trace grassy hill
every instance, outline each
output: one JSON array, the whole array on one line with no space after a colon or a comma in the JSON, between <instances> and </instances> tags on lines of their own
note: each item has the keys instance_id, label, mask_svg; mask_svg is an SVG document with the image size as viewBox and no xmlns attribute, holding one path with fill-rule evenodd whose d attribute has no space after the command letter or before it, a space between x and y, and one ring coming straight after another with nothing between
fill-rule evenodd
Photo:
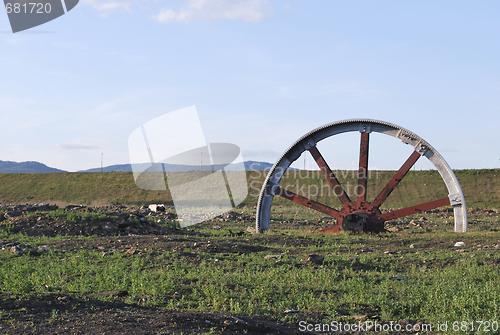
<instances>
[{"instance_id":1,"label":"grassy hill","mask_svg":"<svg viewBox=\"0 0 500 335\"><path fill-rule=\"evenodd\" d=\"M15 203L55 202L76 203L97 205L114 204L135 204L162 203L173 205L169 191L148 191L140 189L135 185L131 172L104 172L102 173L18 173L12 174L0 173L0 203L8 204ZM400 184L389 197L382 207L401 207L413 205L447 196L447 190L437 171L410 171ZM463 190L468 207L491 208L500 208L500 169L485 169L481 170L459 170L455 171ZM286 186L290 191L309 196L315 200L337 208L340 204L336 197L328 193L328 187L325 178L316 171L287 171L281 182L282 187ZM266 172L261 171L227 172L229 173L246 173L249 185L249 195L242 205L255 206ZM373 199L391 178L395 171L372 171L368 184L368 200ZM355 174L351 171L339 171L338 178L346 189L348 194L353 195L353 187L357 181ZM292 205L289 201L276 197L276 204Z\"/></svg>"}]
</instances>

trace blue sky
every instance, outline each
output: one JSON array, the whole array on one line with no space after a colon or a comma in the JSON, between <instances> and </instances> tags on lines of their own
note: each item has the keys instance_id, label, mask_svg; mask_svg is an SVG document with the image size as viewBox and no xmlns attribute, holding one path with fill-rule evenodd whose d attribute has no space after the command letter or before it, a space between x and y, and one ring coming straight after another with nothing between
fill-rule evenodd
<instances>
[{"instance_id":1,"label":"blue sky","mask_svg":"<svg viewBox=\"0 0 500 335\"><path fill-rule=\"evenodd\" d=\"M103 152L105 165L129 163L127 137L143 123L169 112L192 105L196 106L208 142L229 142L241 147L245 159L274 162L283 151L306 132L330 122L352 118L373 118L395 123L420 135L438 150L453 168L499 168L500 162L497 134L500 118L500 3L493 1L383 1L179 0L173 1L127 0L81 0L78 6L62 17L24 32L12 34L6 12L0 10L0 104L2 127L0 134L0 160L24 161L34 160L69 171L98 167ZM376 169L398 169L412 150L394 138L373 135L369 167ZM346 134L329 140L320 147L332 168L354 168L357 163L359 134ZM416 169L430 168L430 164L422 160L417 163ZM313 168L312 158L305 157L306 167ZM302 157L294 166L303 167Z\"/></svg>"}]
</instances>

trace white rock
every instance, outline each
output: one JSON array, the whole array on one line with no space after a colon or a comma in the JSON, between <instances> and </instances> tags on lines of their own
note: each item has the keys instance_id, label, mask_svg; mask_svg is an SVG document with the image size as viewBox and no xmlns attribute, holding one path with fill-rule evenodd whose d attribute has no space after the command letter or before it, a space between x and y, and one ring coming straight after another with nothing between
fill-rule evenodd
<instances>
[{"instance_id":1,"label":"white rock","mask_svg":"<svg viewBox=\"0 0 500 335\"><path fill-rule=\"evenodd\" d=\"M162 204L153 204L148 206L149 210L151 210L153 212L165 211L165 206Z\"/></svg>"},{"instance_id":2,"label":"white rock","mask_svg":"<svg viewBox=\"0 0 500 335\"><path fill-rule=\"evenodd\" d=\"M300 311L296 309L288 309L290 310L286 310L283 312L287 314L290 313L297 313Z\"/></svg>"},{"instance_id":3,"label":"white rock","mask_svg":"<svg viewBox=\"0 0 500 335\"><path fill-rule=\"evenodd\" d=\"M463 246L466 244L463 242L456 242L454 246L457 247Z\"/></svg>"}]
</instances>

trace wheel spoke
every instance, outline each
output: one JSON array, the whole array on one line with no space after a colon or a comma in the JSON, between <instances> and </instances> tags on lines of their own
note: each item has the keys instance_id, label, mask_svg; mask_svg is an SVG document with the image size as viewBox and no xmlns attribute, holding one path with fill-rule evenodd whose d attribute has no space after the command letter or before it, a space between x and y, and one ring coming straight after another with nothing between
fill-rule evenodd
<instances>
[{"instance_id":1,"label":"wheel spoke","mask_svg":"<svg viewBox=\"0 0 500 335\"><path fill-rule=\"evenodd\" d=\"M256 231L260 232L270 229L270 224L273 202L277 200L275 190L284 175L290 168L290 164L306 151L310 152L328 182L324 190L322 184L320 189L315 184L315 190L327 191L331 195L332 188L343 207L338 208L331 204L327 205L322 199L292 188L297 194L286 191L285 187L277 189L277 194L290 200L333 217L347 228L355 228L361 226L369 231L377 232L383 230L383 224L385 220L395 219L434 208L453 205L455 232L467 232L467 211L464 196L457 178L450 167L440 154L422 138L406 129L385 121L365 119L350 119L330 123L312 130L300 138L284 152L270 170L262 187L257 204L256 221ZM445 184L450 197L441 199L431 198L423 200L425 203L384 213L380 211L383 206L387 207L388 200L402 181L410 172L412 166L420 159L418 153L410 153L402 163L397 171L393 171L385 184L376 190L371 190L368 198L368 183L371 188L373 183L368 181L371 165L368 166L370 153L369 148L371 133L378 133L387 135L415 147L415 151L429 159L440 175ZM360 135L359 149L358 174L354 183L354 196L350 195L351 190L347 186L347 180L342 179L335 170L334 166L330 168L322 155L315 146L323 140L338 135L352 132ZM324 204L317 203L304 197L306 196ZM325 226L337 231L332 224Z\"/></svg>"},{"instance_id":2,"label":"wheel spoke","mask_svg":"<svg viewBox=\"0 0 500 335\"><path fill-rule=\"evenodd\" d=\"M315 145L309 149L309 151L315 160L320 169L325 176L328 182L331 186L335 195L337 196L344 206L344 207L351 202L350 198L348 196L340 183L324 159L319 151Z\"/></svg>"},{"instance_id":3,"label":"wheel spoke","mask_svg":"<svg viewBox=\"0 0 500 335\"><path fill-rule=\"evenodd\" d=\"M401 209L393 211L378 216L385 221L409 215L436 208L448 205L450 205L450 201L448 197L414 206Z\"/></svg>"},{"instance_id":4,"label":"wheel spoke","mask_svg":"<svg viewBox=\"0 0 500 335\"><path fill-rule=\"evenodd\" d=\"M277 185L275 190L275 194L292 201L317 211L335 218L338 220L340 219L340 215L339 211L335 210L335 209L304 197L284 189Z\"/></svg>"},{"instance_id":5,"label":"wheel spoke","mask_svg":"<svg viewBox=\"0 0 500 335\"><path fill-rule=\"evenodd\" d=\"M367 175L368 171L368 160L369 138L369 132L361 133L360 150L359 166L358 175L358 185L356 190L356 194L358 195L357 199L357 203L366 202Z\"/></svg>"},{"instance_id":6,"label":"wheel spoke","mask_svg":"<svg viewBox=\"0 0 500 335\"><path fill-rule=\"evenodd\" d=\"M378 208L387 198L398 184L401 181L411 168L421 156L418 152L414 151L406 161L396 173L384 188L378 195L372 203L372 207Z\"/></svg>"}]
</instances>

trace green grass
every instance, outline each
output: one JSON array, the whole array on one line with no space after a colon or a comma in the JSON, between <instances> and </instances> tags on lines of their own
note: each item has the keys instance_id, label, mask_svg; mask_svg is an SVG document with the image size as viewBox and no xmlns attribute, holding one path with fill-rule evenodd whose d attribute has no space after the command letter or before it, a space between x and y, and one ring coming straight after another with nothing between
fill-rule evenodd
<instances>
[{"instance_id":1,"label":"green grass","mask_svg":"<svg viewBox=\"0 0 500 335\"><path fill-rule=\"evenodd\" d=\"M189 228L202 232L210 231L214 233L211 237L193 237L198 246L192 240L183 247L163 251L147 250L138 255L116 252L103 256L101 251L85 250L64 253L60 250L53 250L37 256L29 254L17 256L7 251L0 251L0 294L17 295L21 297L58 292L86 297L99 292L123 289L129 292L129 297L101 299L122 299L126 302L173 310L213 311L237 314L264 315L295 324L301 319L310 322L355 321L355 316L365 316L379 322L395 320L423 321L428 323L483 320L500 321L500 293L498 289L500 256L493 244L500 243L500 233L495 230L498 225L498 218L470 218L482 224L471 224L469 233L457 235L437 214L425 215L435 223L432 229L413 230L382 235L366 234L347 234L325 235L315 234L304 229L287 229L274 224L272 232L236 238L226 236L229 228L234 231L245 228L234 222L222 222L222 230L214 231L210 228L213 224L201 224ZM311 253L318 253L325 256L325 263L321 266L300 262L301 258ZM30 237L23 236L23 243L39 244L62 239ZM467 242L463 252L457 252L453 245L458 239ZM222 251L199 248L209 242L215 246L226 246ZM263 256L282 253L283 257L278 261ZM298 314L283 314L287 309L299 309ZM23 235L5 236L10 240L19 239ZM51 318L55 323L58 319L57 310ZM477 244L490 246L478 251ZM361 252L366 247L370 247L373 252ZM395 279L395 275L403 275L405 280ZM409 248L411 244L420 245L418 249ZM245 247L254 248L254 252L245 251Z\"/></svg>"},{"instance_id":2,"label":"green grass","mask_svg":"<svg viewBox=\"0 0 500 335\"><path fill-rule=\"evenodd\" d=\"M243 237L228 237L228 230L244 231L247 225L233 222L211 222L188 227L199 232L210 233L211 237L191 237L185 246L160 251L148 250L132 256L123 252L108 252L104 257L101 251L83 249L75 252L64 252L56 248L38 255L27 253L20 256L0 249L0 294L27 297L58 292L85 298L104 291L127 290L130 295L123 298L98 298L106 300L118 299L130 303L174 310L212 311L267 316L296 325L298 321L323 322L340 321L354 323L359 315L380 322L395 320L422 321L429 323L464 321L500 321L499 252L491 246L500 243L499 221L498 214L477 215L469 212L469 232L465 234L452 233L453 225L448 213L420 214L401 219L401 227L409 226L409 221L425 216L433 222L424 229L409 229L384 235L360 234L320 235L312 231L325 225L319 220L323 215L277 197L272 208L271 232ZM55 202L98 204L120 203L133 204L161 203L172 204L168 192L138 190L130 173L60 173L56 174L0 174L0 203ZM388 207L403 207L447 196L444 184L436 171L411 171L383 206ZM499 208L500 187L497 176L498 170L456 170L469 207ZM84 242L93 238L33 237L12 233L13 224L3 221L0 227L0 240L40 245L68 239ZM60 210L41 213L27 213L26 220L42 215L56 217L69 222L78 222L81 218L98 222L106 217L99 212L76 212ZM261 172L247 172L250 194L237 210L255 214L255 205L265 175ZM305 178L292 171L283 177L282 186L290 185L290 191L321 185L323 177L311 172ZM394 172L381 171L373 174L369 181L368 199L373 198L391 177ZM324 265L305 264L299 260L310 253L318 253L326 256ZM339 205L336 198L319 196L315 199L335 207ZM350 172L338 176L342 184L357 182ZM223 251L194 247L194 241L200 245L224 245ZM467 242L463 252L457 252L453 245L458 240ZM284 254L279 262L263 257L270 254ZM59 315L56 309L50 316L50 322L59 323ZM11 317L8 311L0 311L0 319L7 320ZM299 309L298 314L283 314L286 309ZM410 249L411 244L418 244L420 249ZM395 279L396 274L404 276L403 280ZM373 252L361 252L368 246ZM213 230L214 225L222 226L220 230ZM178 226L176 221L164 224ZM490 248L477 248L479 244Z\"/></svg>"},{"instance_id":3,"label":"green grass","mask_svg":"<svg viewBox=\"0 0 500 335\"><path fill-rule=\"evenodd\" d=\"M160 203L172 204L169 192L142 190L135 185L132 174L125 172L108 172L104 173L24 173L0 174L0 203L23 203L56 202L86 204L99 206L109 204Z\"/></svg>"},{"instance_id":4,"label":"green grass","mask_svg":"<svg viewBox=\"0 0 500 335\"><path fill-rule=\"evenodd\" d=\"M0 202L5 204L14 203L53 202L88 204L92 205L123 204L139 205L154 203L164 203L169 206L173 205L169 191L149 191L138 188L135 184L132 174L127 172L106 172L104 173L24 173L0 174ZM444 197L448 194L445 185L437 171L410 171L381 207L405 207ZM459 170L455 171L464 193L468 207L491 208L500 208L500 169L484 169L482 170ZM283 187L287 186L289 190L304 195L311 195L311 199L336 207L341 204L336 197L328 194L326 179L316 171L288 171L280 182ZM249 190L248 196L242 205L255 206L266 174L261 171L246 172ZM368 183L368 200L373 199L391 178L395 171L371 171ZM352 196L357 179L356 174L351 171L340 171L337 176L348 192ZM286 204L288 200L276 198L276 204Z\"/></svg>"}]
</instances>

